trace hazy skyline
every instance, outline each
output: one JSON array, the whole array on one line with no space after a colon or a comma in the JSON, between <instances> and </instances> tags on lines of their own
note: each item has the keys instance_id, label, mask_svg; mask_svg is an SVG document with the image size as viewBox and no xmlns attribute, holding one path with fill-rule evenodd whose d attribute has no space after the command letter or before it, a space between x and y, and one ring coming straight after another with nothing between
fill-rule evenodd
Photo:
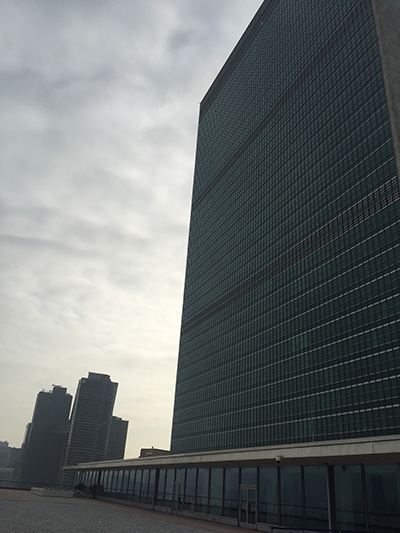
<instances>
[{"instance_id":1,"label":"hazy skyline","mask_svg":"<svg viewBox=\"0 0 400 533\"><path fill-rule=\"evenodd\" d=\"M140 447L169 447L179 336L198 113L198 104L260 5L262 0L139 0L108 2L102 0L17 2L4 0L0 7L0 38L1 112L0 137L1 187L0 206L1 271L0 308L1 319L0 440L8 440L11 446L21 446L26 424L30 421L37 393L59 383L74 395L78 381L90 371L109 374L119 385L114 414L129 421L126 457L137 457Z\"/></svg>"}]
</instances>

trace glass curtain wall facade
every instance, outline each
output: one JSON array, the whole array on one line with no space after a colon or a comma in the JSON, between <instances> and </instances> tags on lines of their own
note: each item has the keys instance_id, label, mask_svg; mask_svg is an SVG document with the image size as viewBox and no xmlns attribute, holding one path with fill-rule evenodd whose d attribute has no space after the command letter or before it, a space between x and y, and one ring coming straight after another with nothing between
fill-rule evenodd
<instances>
[{"instance_id":1,"label":"glass curtain wall facade","mask_svg":"<svg viewBox=\"0 0 400 533\"><path fill-rule=\"evenodd\" d=\"M371 0L342 0L335 2L308 0L266 0L201 103L171 447L172 454L394 434L400 431L399 314L399 186L373 11ZM273 503L263 503L262 513L274 513ZM283 493L280 512L289 518L283 503L292 496ZM293 510L293 525L301 520ZM301 504L292 502L292 510ZM315 506L311 497L309 510Z\"/></svg>"},{"instance_id":2,"label":"glass curtain wall facade","mask_svg":"<svg viewBox=\"0 0 400 533\"><path fill-rule=\"evenodd\" d=\"M195 516L206 515L209 520L224 521L250 527L255 525L269 524L298 529L350 532L360 531L391 532L400 532L400 466L394 465L295 466L215 468L143 469L84 470L77 473L76 483L89 489L96 484L96 493L99 497L119 500L159 510L166 509L173 513ZM328 515L328 499L330 497L331 520Z\"/></svg>"}]
</instances>

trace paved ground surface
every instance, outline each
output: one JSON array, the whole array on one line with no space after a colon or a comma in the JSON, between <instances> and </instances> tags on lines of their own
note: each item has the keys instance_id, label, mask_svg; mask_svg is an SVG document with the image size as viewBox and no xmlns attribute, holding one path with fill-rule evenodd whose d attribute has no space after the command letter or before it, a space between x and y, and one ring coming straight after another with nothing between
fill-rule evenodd
<instances>
[{"instance_id":1,"label":"paved ground surface","mask_svg":"<svg viewBox=\"0 0 400 533\"><path fill-rule=\"evenodd\" d=\"M207 531L223 533L238 533L244 530L234 527L156 512L144 510L128 506L88 499L43 497L32 494L26 491L9 490L0 488L0 533L9 533L121 533L203 533Z\"/></svg>"}]
</instances>

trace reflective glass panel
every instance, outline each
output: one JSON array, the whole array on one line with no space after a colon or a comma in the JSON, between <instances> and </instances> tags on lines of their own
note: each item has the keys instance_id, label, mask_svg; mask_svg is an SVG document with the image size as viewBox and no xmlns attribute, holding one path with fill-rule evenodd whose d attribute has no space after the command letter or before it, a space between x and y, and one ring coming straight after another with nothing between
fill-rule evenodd
<instances>
[{"instance_id":1,"label":"reflective glass panel","mask_svg":"<svg viewBox=\"0 0 400 533\"><path fill-rule=\"evenodd\" d=\"M126 500L126 496L128 492L128 487L130 471L129 470L125 470L124 473L123 482L121 491L125 498Z\"/></svg>"},{"instance_id":2,"label":"reflective glass panel","mask_svg":"<svg viewBox=\"0 0 400 533\"><path fill-rule=\"evenodd\" d=\"M224 504L223 515L229 517L238 518L239 494L239 468L225 468L225 483Z\"/></svg>"},{"instance_id":3,"label":"reflective glass panel","mask_svg":"<svg viewBox=\"0 0 400 533\"><path fill-rule=\"evenodd\" d=\"M148 488L147 499L147 503L153 503L154 499L155 481L156 471L157 470L154 469L150 470Z\"/></svg>"},{"instance_id":4,"label":"reflective glass panel","mask_svg":"<svg viewBox=\"0 0 400 533\"><path fill-rule=\"evenodd\" d=\"M174 486L175 470L173 469L168 469L167 471L165 489L164 505L171 508L172 504L174 491Z\"/></svg>"},{"instance_id":5,"label":"reflective glass panel","mask_svg":"<svg viewBox=\"0 0 400 533\"><path fill-rule=\"evenodd\" d=\"M136 471L131 469L128 484L128 498L131 499L133 495L134 486L135 480L135 475Z\"/></svg>"},{"instance_id":6,"label":"reflective glass panel","mask_svg":"<svg viewBox=\"0 0 400 533\"><path fill-rule=\"evenodd\" d=\"M122 491L122 486L124 474L124 472L123 470L119 470L118 472L118 476L116 490L117 494L121 493Z\"/></svg>"},{"instance_id":7,"label":"reflective glass panel","mask_svg":"<svg viewBox=\"0 0 400 533\"><path fill-rule=\"evenodd\" d=\"M311 466L309 467L304 467L304 479L305 501L306 528L325 529L329 527L328 507L327 486L327 470L325 466Z\"/></svg>"},{"instance_id":8,"label":"reflective glass panel","mask_svg":"<svg viewBox=\"0 0 400 533\"><path fill-rule=\"evenodd\" d=\"M185 477L186 471L184 468L176 469L176 474L174 490L174 502L173 506L176 512L182 511L183 507L183 503L185 483Z\"/></svg>"},{"instance_id":9,"label":"reflective glass panel","mask_svg":"<svg viewBox=\"0 0 400 533\"><path fill-rule=\"evenodd\" d=\"M193 511L194 509L195 500L196 482L197 469L193 468L187 470L186 477L185 491L184 502L184 509Z\"/></svg>"},{"instance_id":10,"label":"reflective glass panel","mask_svg":"<svg viewBox=\"0 0 400 533\"><path fill-rule=\"evenodd\" d=\"M117 483L118 481L119 471L114 470L113 473L112 485L111 490L112 495L115 495L116 491Z\"/></svg>"},{"instance_id":11,"label":"reflective glass panel","mask_svg":"<svg viewBox=\"0 0 400 533\"><path fill-rule=\"evenodd\" d=\"M349 530L363 530L365 527L365 518L362 483L361 469L361 465L352 465L348 466L334 466L335 495L336 499L336 516L338 529Z\"/></svg>"},{"instance_id":12,"label":"reflective glass panel","mask_svg":"<svg viewBox=\"0 0 400 533\"><path fill-rule=\"evenodd\" d=\"M202 468L198 470L197 487L196 512L206 513L208 510L208 501L209 479L209 469Z\"/></svg>"},{"instance_id":13,"label":"reflective glass panel","mask_svg":"<svg viewBox=\"0 0 400 533\"><path fill-rule=\"evenodd\" d=\"M366 465L365 468L368 508L368 514L370 529L381 532L400 532L400 506L399 502L400 490L400 472L399 465L390 465L370 466Z\"/></svg>"},{"instance_id":14,"label":"reflective glass panel","mask_svg":"<svg viewBox=\"0 0 400 533\"><path fill-rule=\"evenodd\" d=\"M278 471L277 467L265 467L260 469L260 478L259 501L259 506L258 521L261 522L271 524L278 524Z\"/></svg>"},{"instance_id":15,"label":"reflective glass panel","mask_svg":"<svg viewBox=\"0 0 400 533\"><path fill-rule=\"evenodd\" d=\"M141 488L141 496L140 501L143 503L147 503L148 482L149 480L149 471L150 470L147 469L143 470Z\"/></svg>"},{"instance_id":16,"label":"reflective glass panel","mask_svg":"<svg viewBox=\"0 0 400 533\"><path fill-rule=\"evenodd\" d=\"M223 468L212 468L211 471L210 494L210 508L209 513L215 515L221 515L222 513L223 484Z\"/></svg>"},{"instance_id":17,"label":"reflective glass panel","mask_svg":"<svg viewBox=\"0 0 400 533\"><path fill-rule=\"evenodd\" d=\"M142 475L142 470L136 470L135 483L133 497L133 501L140 501L140 491Z\"/></svg>"},{"instance_id":18,"label":"reflective glass panel","mask_svg":"<svg viewBox=\"0 0 400 533\"><path fill-rule=\"evenodd\" d=\"M242 468L241 471L241 485L251 485L256 486L257 484L257 468Z\"/></svg>"},{"instance_id":19,"label":"reflective glass panel","mask_svg":"<svg viewBox=\"0 0 400 533\"><path fill-rule=\"evenodd\" d=\"M302 496L301 481L301 467L280 467L281 485L281 517L282 525L289 527L302 527L303 521Z\"/></svg>"},{"instance_id":20,"label":"reflective glass panel","mask_svg":"<svg viewBox=\"0 0 400 533\"><path fill-rule=\"evenodd\" d=\"M165 484L166 474L166 470L162 469L159 473L158 489L157 496L157 505L161 505L163 504L164 496Z\"/></svg>"}]
</instances>

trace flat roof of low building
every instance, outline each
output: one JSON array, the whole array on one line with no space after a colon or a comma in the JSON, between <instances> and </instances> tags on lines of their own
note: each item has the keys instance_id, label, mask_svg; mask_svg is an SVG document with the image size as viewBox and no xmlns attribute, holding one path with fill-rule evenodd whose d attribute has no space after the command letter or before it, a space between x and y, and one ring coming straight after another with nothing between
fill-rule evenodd
<instances>
[{"instance_id":1,"label":"flat roof of low building","mask_svg":"<svg viewBox=\"0 0 400 533\"><path fill-rule=\"evenodd\" d=\"M86 463L65 467L64 470L140 468L164 468L238 466L272 466L278 463L282 466L299 465L319 465L323 464L344 465L363 463L364 464L392 464L400 461L400 435L390 435L375 437L306 443L230 450L224 450L200 453L178 454L118 460Z\"/></svg>"}]
</instances>

